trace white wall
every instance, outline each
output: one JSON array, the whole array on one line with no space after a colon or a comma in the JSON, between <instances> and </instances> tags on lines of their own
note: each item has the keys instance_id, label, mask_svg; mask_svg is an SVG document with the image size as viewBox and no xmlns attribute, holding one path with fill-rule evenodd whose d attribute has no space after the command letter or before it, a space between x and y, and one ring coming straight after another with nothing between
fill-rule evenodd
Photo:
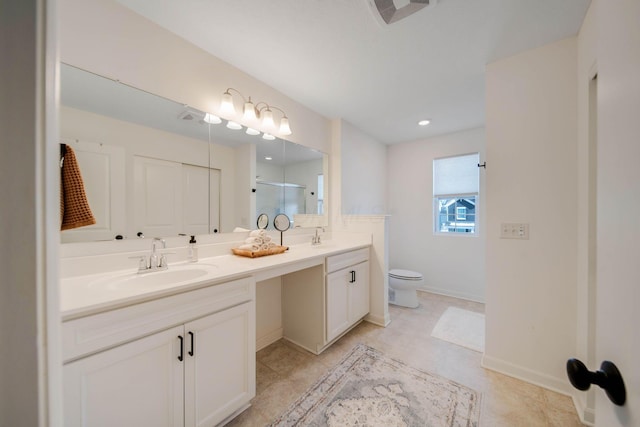
<instances>
[{"instance_id":1,"label":"white wall","mask_svg":"<svg viewBox=\"0 0 640 427\"><path fill-rule=\"evenodd\" d=\"M251 96L256 101L261 100L280 107L287 113L294 133L286 139L325 152L330 153L330 121L270 87L142 17L113 0L60 0L60 61L118 80L133 86L201 110L214 113L218 112L222 93L229 87L234 87L246 96ZM228 117L242 123L242 117Z\"/></svg>"},{"instance_id":2,"label":"white wall","mask_svg":"<svg viewBox=\"0 0 640 427\"><path fill-rule=\"evenodd\" d=\"M0 426L62 426L62 384L60 332L57 281L57 259L60 227L58 182L60 177L56 99L56 68L57 42L55 18L55 2L38 0L1 0L0 5L0 57L2 61L0 68L0 125L2 141L0 145L0 224L3 242L0 252L0 364Z\"/></svg>"},{"instance_id":3,"label":"white wall","mask_svg":"<svg viewBox=\"0 0 640 427\"><path fill-rule=\"evenodd\" d=\"M564 367L567 359L576 352L576 305L577 135L577 38L570 38L487 65L486 74L486 159L487 163L486 180L487 232L486 255L486 349L482 365L547 387L570 393ZM504 222L521 222L530 224L530 240L499 239L500 224Z\"/></svg>"},{"instance_id":4,"label":"white wall","mask_svg":"<svg viewBox=\"0 0 640 427\"><path fill-rule=\"evenodd\" d=\"M342 120L340 137L341 145L341 175L342 189L341 196L342 214L349 215L372 214L386 214L386 158L387 146L381 143L347 122Z\"/></svg>"},{"instance_id":5,"label":"white wall","mask_svg":"<svg viewBox=\"0 0 640 427\"><path fill-rule=\"evenodd\" d=\"M484 175L491 172L492 164L487 166L488 170L480 169L480 181L478 223L478 232L476 236L444 235L435 235L433 231L433 160L437 158L476 152L480 153L480 162L484 162L485 138L484 127L412 142L392 145L388 147L388 197L390 220L390 268L408 269L422 273L425 279L424 288L429 291L484 302L485 288L485 238L490 231L485 229L485 206Z\"/></svg>"}]
</instances>

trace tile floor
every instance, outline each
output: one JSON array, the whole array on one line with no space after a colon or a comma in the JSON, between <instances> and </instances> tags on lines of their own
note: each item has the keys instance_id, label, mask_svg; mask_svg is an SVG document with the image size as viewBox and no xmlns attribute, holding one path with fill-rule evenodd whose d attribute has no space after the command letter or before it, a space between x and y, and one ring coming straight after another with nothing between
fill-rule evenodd
<instances>
[{"instance_id":1,"label":"tile floor","mask_svg":"<svg viewBox=\"0 0 640 427\"><path fill-rule=\"evenodd\" d=\"M474 311L484 312L483 304L427 293L419 292L420 306L414 310L390 305L391 324L384 329L364 321L319 356L317 356L282 339L257 353L257 393L250 408L228 424L228 426L264 426L280 414L313 383L339 362L354 345L361 342L412 366L453 380L473 388L482 393L480 427L490 427L581 426L570 398L481 367L481 353L431 337L430 333L441 315L450 305Z\"/></svg>"}]
</instances>

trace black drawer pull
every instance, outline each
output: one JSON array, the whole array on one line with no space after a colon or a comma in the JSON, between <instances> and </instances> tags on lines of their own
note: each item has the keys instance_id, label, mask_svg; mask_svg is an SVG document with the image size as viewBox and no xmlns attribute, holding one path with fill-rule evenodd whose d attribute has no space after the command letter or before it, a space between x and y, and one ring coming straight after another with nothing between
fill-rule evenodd
<instances>
[{"instance_id":1,"label":"black drawer pull","mask_svg":"<svg viewBox=\"0 0 640 427\"><path fill-rule=\"evenodd\" d=\"M183 361L184 340L182 336L179 335L178 337L180 341L180 352L178 358L179 361Z\"/></svg>"}]
</instances>

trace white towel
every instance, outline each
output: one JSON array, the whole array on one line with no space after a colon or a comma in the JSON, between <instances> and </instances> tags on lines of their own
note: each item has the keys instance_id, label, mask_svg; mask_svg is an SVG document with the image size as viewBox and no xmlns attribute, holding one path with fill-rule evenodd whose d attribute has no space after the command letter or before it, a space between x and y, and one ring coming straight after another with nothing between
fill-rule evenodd
<instances>
[{"instance_id":1,"label":"white towel","mask_svg":"<svg viewBox=\"0 0 640 427\"><path fill-rule=\"evenodd\" d=\"M244 250L255 251L260 250L260 246L259 245L251 244L244 244L238 247L238 249Z\"/></svg>"},{"instance_id":2,"label":"white towel","mask_svg":"<svg viewBox=\"0 0 640 427\"><path fill-rule=\"evenodd\" d=\"M277 246L275 243L271 242L267 243L265 243L260 246L261 251L262 250L265 250L273 248Z\"/></svg>"},{"instance_id":3,"label":"white towel","mask_svg":"<svg viewBox=\"0 0 640 427\"><path fill-rule=\"evenodd\" d=\"M246 245L247 244L253 244L260 245L264 243L265 243L263 239L259 237L250 237L245 240Z\"/></svg>"},{"instance_id":4,"label":"white towel","mask_svg":"<svg viewBox=\"0 0 640 427\"><path fill-rule=\"evenodd\" d=\"M263 242L263 243L267 244L265 243L270 243L272 239L271 236L265 234L262 238Z\"/></svg>"},{"instance_id":5,"label":"white towel","mask_svg":"<svg viewBox=\"0 0 640 427\"><path fill-rule=\"evenodd\" d=\"M250 232L249 236L252 237L262 237L266 235L266 234L265 230L261 229L259 230L254 230Z\"/></svg>"}]
</instances>

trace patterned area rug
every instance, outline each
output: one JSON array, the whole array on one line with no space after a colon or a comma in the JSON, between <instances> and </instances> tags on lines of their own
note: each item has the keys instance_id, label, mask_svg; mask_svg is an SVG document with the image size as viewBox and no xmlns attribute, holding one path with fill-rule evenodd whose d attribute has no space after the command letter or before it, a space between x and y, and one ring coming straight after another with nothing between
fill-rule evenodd
<instances>
[{"instance_id":1,"label":"patterned area rug","mask_svg":"<svg viewBox=\"0 0 640 427\"><path fill-rule=\"evenodd\" d=\"M332 370L312 386L282 415L269 426L275 427L294 426L341 426L391 427L410 426L474 427L478 425L480 406L480 394L472 389L441 377L412 368L397 360L389 359L373 348L359 344Z\"/></svg>"},{"instance_id":2,"label":"patterned area rug","mask_svg":"<svg viewBox=\"0 0 640 427\"><path fill-rule=\"evenodd\" d=\"M431 336L446 341L480 352L484 352L485 330L485 318L484 314L454 307L448 307L440 318L432 331Z\"/></svg>"}]
</instances>

